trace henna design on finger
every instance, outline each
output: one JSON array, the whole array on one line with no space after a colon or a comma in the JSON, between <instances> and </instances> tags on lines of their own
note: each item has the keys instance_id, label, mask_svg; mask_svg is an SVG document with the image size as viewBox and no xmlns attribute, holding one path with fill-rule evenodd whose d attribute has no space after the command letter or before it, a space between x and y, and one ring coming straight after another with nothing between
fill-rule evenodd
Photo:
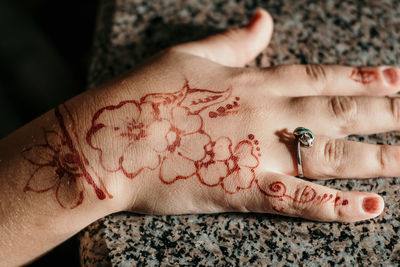
<instances>
[{"instance_id":1,"label":"henna design on finger","mask_svg":"<svg viewBox=\"0 0 400 267\"><path fill-rule=\"evenodd\" d=\"M352 73L351 73L350 77L353 81L364 84L365 85L377 80L378 80L378 75L376 71L374 70L368 70L364 68L360 67L353 69Z\"/></svg>"},{"instance_id":2,"label":"henna design on finger","mask_svg":"<svg viewBox=\"0 0 400 267\"><path fill-rule=\"evenodd\" d=\"M37 167L30 176L24 188L24 192L29 192L43 193L52 190L55 192L55 198L61 207L73 209L82 204L84 197L84 192L80 187L78 181L80 178L85 179L87 183L91 185L95 191L95 193L99 199L105 199L106 196L112 198L105 187L100 178L99 179L102 189L95 183L87 168L91 167L86 157L83 153L77 138L76 125L68 109L64 104L54 110L55 116L58 122L59 130L43 130L44 134L45 143L32 146L22 151L23 158L33 165ZM71 125L71 130L77 141L74 143L70 134L67 129L65 121L67 118Z\"/></svg>"},{"instance_id":3,"label":"henna design on finger","mask_svg":"<svg viewBox=\"0 0 400 267\"><path fill-rule=\"evenodd\" d=\"M341 201L340 197L333 198L333 194L329 194L329 195L325 193L321 195L317 194L316 190L311 187L307 185L301 188L296 191L294 196L287 194L287 189L286 185L282 182L278 181L270 183L265 189L261 187L258 180L256 178L255 182L260 192L265 196L269 198L273 198L277 199L282 202L289 201L293 203L305 204L306 203L311 203L315 205L319 205L328 203L332 203L335 207L340 206L345 206L349 204L349 200L345 199ZM283 206L278 209L274 204L271 208L275 211L279 213L285 214Z\"/></svg>"}]
</instances>

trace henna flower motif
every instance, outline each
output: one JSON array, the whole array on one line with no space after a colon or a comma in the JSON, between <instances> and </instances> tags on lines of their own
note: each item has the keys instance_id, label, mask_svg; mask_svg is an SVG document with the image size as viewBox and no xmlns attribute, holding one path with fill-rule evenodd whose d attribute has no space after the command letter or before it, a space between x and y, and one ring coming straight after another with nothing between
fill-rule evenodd
<instances>
[{"instance_id":1,"label":"henna flower motif","mask_svg":"<svg viewBox=\"0 0 400 267\"><path fill-rule=\"evenodd\" d=\"M160 178L162 182L169 184L179 179L185 179L193 176L196 172L196 167L195 162L202 160L206 156L205 149L206 145L210 143L210 137L202 129L203 122L201 117L199 115L191 113L187 107L176 107L171 110L171 122L172 126L165 138L168 144L167 151L168 153L164 156L160 170Z\"/></svg>"},{"instance_id":2,"label":"henna flower motif","mask_svg":"<svg viewBox=\"0 0 400 267\"><path fill-rule=\"evenodd\" d=\"M98 111L93 118L93 127L88 131L87 140L90 146L99 151L100 157L100 161L104 169L108 171L116 171L121 170L128 178L133 178L139 174L142 170L146 169L155 170L160 164L161 160L160 153L166 150L168 145L165 137L171 126L168 120L157 118L157 109L149 102L139 103L135 101L124 101L115 106L109 106Z\"/></svg>"},{"instance_id":3,"label":"henna flower motif","mask_svg":"<svg viewBox=\"0 0 400 267\"><path fill-rule=\"evenodd\" d=\"M258 165L258 159L253 153L253 146L251 142L245 141L240 142L232 151L232 143L228 137L221 137L212 143L210 135L204 131L201 112L217 104L222 103L231 97L232 87L222 91L215 91L190 87L187 80L184 85L181 90L171 93L153 93L143 96L139 101L131 100L123 101L116 105L107 106L97 111L92 120L92 126L87 133L86 140L91 147L98 151L100 163L105 170L109 172L121 171L129 178L134 178L144 169L159 171L159 179L166 184L171 184L177 180L197 176L202 183L208 186L222 186L228 193L234 193L241 189L249 188L254 180L254 170ZM232 104L228 104L227 109L233 108Z\"/></svg>"},{"instance_id":4,"label":"henna flower motif","mask_svg":"<svg viewBox=\"0 0 400 267\"><path fill-rule=\"evenodd\" d=\"M83 191L78 188L77 179L82 176L82 171L79 166L80 159L78 155L70 150L66 143L66 140L60 136L57 132L51 131L45 131L45 136L46 144L39 145L35 145L27 149L22 152L23 157L32 164L38 166L38 167L31 175L24 189L25 192L30 191L40 193L55 189L56 198L59 204L65 208L73 208L81 204L83 200Z\"/></svg>"},{"instance_id":5,"label":"henna flower motif","mask_svg":"<svg viewBox=\"0 0 400 267\"><path fill-rule=\"evenodd\" d=\"M236 146L232 152L232 143L230 139L226 137L221 137L206 148L207 153L207 157L197 164L199 170L198 175L200 182L208 186L216 186L221 185L227 193L235 193L242 189L246 189L250 188L255 178L254 169L258 166L259 162L257 157L253 153L254 148L251 142L247 141L242 141L236 145Z\"/></svg>"},{"instance_id":6,"label":"henna flower motif","mask_svg":"<svg viewBox=\"0 0 400 267\"><path fill-rule=\"evenodd\" d=\"M233 151L232 156L226 161L228 166L228 173L227 177L223 179L222 186L226 192L231 193L235 193L242 189L249 189L255 179L255 174L254 169L258 167L259 162L258 158L254 154L254 149L253 144L249 141L240 141L236 146Z\"/></svg>"},{"instance_id":7,"label":"henna flower motif","mask_svg":"<svg viewBox=\"0 0 400 267\"><path fill-rule=\"evenodd\" d=\"M195 163L198 169L198 177L200 182L208 186L212 187L220 185L222 181L228 174L229 170L227 162L232 156L231 148L232 144L230 139L226 137L219 137L216 141L211 143L206 146L206 157L201 161Z\"/></svg>"}]
</instances>

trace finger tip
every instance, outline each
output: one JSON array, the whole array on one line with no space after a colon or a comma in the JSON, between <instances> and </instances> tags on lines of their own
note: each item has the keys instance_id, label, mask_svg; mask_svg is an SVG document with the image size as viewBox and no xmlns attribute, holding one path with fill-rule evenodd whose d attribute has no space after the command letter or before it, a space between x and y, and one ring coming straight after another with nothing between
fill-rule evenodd
<instances>
[{"instance_id":1,"label":"finger tip","mask_svg":"<svg viewBox=\"0 0 400 267\"><path fill-rule=\"evenodd\" d=\"M385 206L384 199L379 195L374 193L370 193L360 198L360 210L365 214L374 217L379 216L383 211Z\"/></svg>"},{"instance_id":2,"label":"finger tip","mask_svg":"<svg viewBox=\"0 0 400 267\"><path fill-rule=\"evenodd\" d=\"M339 210L339 221L346 222L355 222L359 221L368 220L377 217L383 213L385 206L384 199L379 195L374 193L368 192L355 192L353 191L348 193L346 197L348 199L348 205L344 205L340 206Z\"/></svg>"},{"instance_id":3,"label":"finger tip","mask_svg":"<svg viewBox=\"0 0 400 267\"><path fill-rule=\"evenodd\" d=\"M248 40L252 51L255 56L268 46L272 37L273 27L273 21L271 15L265 10L259 8L254 14L250 22L246 28Z\"/></svg>"},{"instance_id":4,"label":"finger tip","mask_svg":"<svg viewBox=\"0 0 400 267\"><path fill-rule=\"evenodd\" d=\"M257 31L263 30L263 31L267 30L268 33L271 34L273 29L273 19L269 12L264 9L258 9L253 15L250 21L247 26L247 29L254 32L259 32Z\"/></svg>"},{"instance_id":5,"label":"finger tip","mask_svg":"<svg viewBox=\"0 0 400 267\"><path fill-rule=\"evenodd\" d=\"M400 71L397 67L389 66L384 68L383 69L382 71L383 79L387 85L392 86L398 87L398 86L400 83Z\"/></svg>"}]
</instances>

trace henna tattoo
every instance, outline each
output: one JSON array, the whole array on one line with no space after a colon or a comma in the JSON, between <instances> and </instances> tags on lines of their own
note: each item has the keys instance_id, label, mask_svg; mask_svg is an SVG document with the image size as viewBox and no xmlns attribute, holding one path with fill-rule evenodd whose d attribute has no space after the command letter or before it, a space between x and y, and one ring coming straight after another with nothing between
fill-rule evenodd
<instances>
[{"instance_id":1,"label":"henna tattoo","mask_svg":"<svg viewBox=\"0 0 400 267\"><path fill-rule=\"evenodd\" d=\"M255 176L255 170L259 165L259 159L262 155L259 143L254 134L250 133L245 139L239 141L235 144L229 136L221 136L215 139L205 131L203 110L212 120L238 111L240 97L235 97L229 102L232 92L232 87L222 91L213 91L205 89L191 88L187 80L181 90L171 93L155 93L146 95L138 100L124 100L117 104L104 107L98 110L93 117L91 127L86 134L86 140L90 147L97 151L101 165L107 172L121 172L128 178L133 179L145 170L152 171L157 171L159 180L166 185L194 177L204 186L222 188L227 194L233 194L251 188L255 181L260 192L268 197L277 198L281 201L288 199L295 202L304 203L313 201L320 204L325 203L332 200L333 196L325 194L319 197L314 189L309 186L303 188L301 192L296 192L296 197L286 194L286 186L281 182L273 182L266 191L259 186ZM347 199L341 202L337 199L336 204L347 205ZM284 212L284 208L274 206L275 211ZM316 75L318 67L312 71ZM323 70L318 71L324 74Z\"/></svg>"},{"instance_id":2,"label":"henna tattoo","mask_svg":"<svg viewBox=\"0 0 400 267\"><path fill-rule=\"evenodd\" d=\"M334 198L332 194L328 194L318 195L315 189L307 185L301 188L296 191L295 196L292 196L286 193L287 189L284 183L279 181L273 182L266 187L268 188L262 188L259 183L257 179L255 181L260 192L266 196L266 197L275 198L282 202L286 199L296 203L303 204L307 203L322 204L328 203L330 201L336 206L345 206L349 204L349 200L345 199L340 202L341 198L339 196ZM279 213L284 213L284 208L282 207L278 210L276 206L271 207Z\"/></svg>"},{"instance_id":3,"label":"henna tattoo","mask_svg":"<svg viewBox=\"0 0 400 267\"><path fill-rule=\"evenodd\" d=\"M256 138L255 140L255 136L253 134L249 134L248 137L249 140L254 143L255 149L258 153L257 154L258 157L261 157L262 155L260 151L261 151L260 147L258 146L259 144L259 142Z\"/></svg>"},{"instance_id":4,"label":"henna tattoo","mask_svg":"<svg viewBox=\"0 0 400 267\"><path fill-rule=\"evenodd\" d=\"M237 114L239 106L240 106L238 102L240 99L239 97L235 97L235 101L229 104L227 104L224 106L220 106L214 111L210 111L208 114L210 118L217 118L218 116L222 117L227 116L231 114Z\"/></svg>"},{"instance_id":5,"label":"henna tattoo","mask_svg":"<svg viewBox=\"0 0 400 267\"><path fill-rule=\"evenodd\" d=\"M378 79L378 73L374 70L368 70L364 68L358 67L353 70L350 76L351 79L356 82L361 83L365 85L370 83Z\"/></svg>"},{"instance_id":6,"label":"henna tattoo","mask_svg":"<svg viewBox=\"0 0 400 267\"><path fill-rule=\"evenodd\" d=\"M99 179L102 189L99 188L86 168L91 168L86 157L83 153L78 141L75 123L69 111L64 104L54 110L60 131L50 130L44 130L44 135L45 143L32 146L22 151L23 158L37 167L30 176L24 188L24 192L32 191L38 193L43 193L53 189L55 193L55 197L60 206L64 208L74 208L78 206L83 202L84 196L83 190L79 188L78 181L79 177L85 179L87 183L91 185L99 199L105 199L106 195L111 198L113 197L107 191L100 178ZM65 123L66 117L71 125L71 130L76 140L76 145L72 140ZM62 109L64 114L62 116Z\"/></svg>"},{"instance_id":7,"label":"henna tattoo","mask_svg":"<svg viewBox=\"0 0 400 267\"><path fill-rule=\"evenodd\" d=\"M317 80L317 79L322 77L322 78L326 79L326 73L324 67L321 65L311 65L311 64L305 66L306 74L313 79Z\"/></svg>"},{"instance_id":8,"label":"henna tattoo","mask_svg":"<svg viewBox=\"0 0 400 267\"><path fill-rule=\"evenodd\" d=\"M103 168L110 172L121 172L128 178L133 179L145 170L158 171L158 178L165 184L172 184L178 180L196 177L203 185L211 187L221 186L227 193L232 194L244 189L250 188L255 178L254 170L259 164L260 149L258 145L258 140L246 139L234 144L231 138L224 136L214 139L204 129L204 121L202 112L214 106L219 107L214 111L207 112L210 118L236 113L239 106L240 97L235 97L229 102L232 92L232 87L222 91L214 91L206 89L191 88L187 80L181 90L173 93L157 93L145 95L140 101L132 100L123 101L116 105L106 106L95 113L92 120L92 125L86 136L87 144L98 152L100 162ZM104 143L103 136L112 137L111 143ZM139 160L136 155L142 155Z\"/></svg>"},{"instance_id":9,"label":"henna tattoo","mask_svg":"<svg viewBox=\"0 0 400 267\"><path fill-rule=\"evenodd\" d=\"M203 111L218 105L215 111L208 111L209 118L217 118L238 112L240 97L235 97L228 102L232 94L232 87L222 91L192 88L186 80L181 90L173 93L160 93L148 94L138 100L125 100L115 105L109 105L98 110L93 116L91 126L86 135L86 143L97 152L101 166L105 171L113 173L119 172L132 180L145 170L158 171L158 177L163 184L172 184L179 180L194 177L205 186L222 188L227 194L234 194L242 190L250 189L255 182L262 195L284 202L286 199L294 202L322 204L333 200L335 206L348 204L348 200L341 200L339 196L334 199L332 194L317 195L316 190L307 185L292 196L286 193L286 185L279 181L271 183L266 189L261 188L255 176L255 170L259 165L259 159L262 155L259 141L253 133L235 143L230 137L222 136L215 139L205 131L203 115ZM62 105L54 110L59 127L58 131L44 131L45 143L33 146L23 151L23 157L29 162L37 167L30 177L24 189L25 192L30 191L41 193L54 189L56 198L61 207L72 209L80 205L84 198L84 191L78 187L78 179L82 178L92 187L99 199L112 198L105 186L103 181L91 165L83 152L78 136L75 122L66 106ZM277 213L285 213L284 207L272 206ZM97 184L93 178L97 176Z\"/></svg>"}]
</instances>

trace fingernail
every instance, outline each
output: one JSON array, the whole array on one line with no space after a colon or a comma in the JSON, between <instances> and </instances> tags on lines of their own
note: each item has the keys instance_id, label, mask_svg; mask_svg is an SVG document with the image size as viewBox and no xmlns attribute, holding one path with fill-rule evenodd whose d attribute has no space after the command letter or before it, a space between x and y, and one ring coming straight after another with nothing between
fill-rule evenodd
<instances>
[{"instance_id":1,"label":"fingernail","mask_svg":"<svg viewBox=\"0 0 400 267\"><path fill-rule=\"evenodd\" d=\"M252 27L258 20L261 16L261 12L260 11L256 11L256 12L251 19L247 25L248 28Z\"/></svg>"},{"instance_id":2,"label":"fingernail","mask_svg":"<svg viewBox=\"0 0 400 267\"><path fill-rule=\"evenodd\" d=\"M392 85L396 85L400 78L399 76L399 72L397 68L391 67L393 68L388 68L384 70L383 71L383 75L386 82Z\"/></svg>"},{"instance_id":3,"label":"fingernail","mask_svg":"<svg viewBox=\"0 0 400 267\"><path fill-rule=\"evenodd\" d=\"M380 207L380 198L376 197L367 197L363 199L362 208L363 208L365 212L372 213L376 213L379 211Z\"/></svg>"}]
</instances>

